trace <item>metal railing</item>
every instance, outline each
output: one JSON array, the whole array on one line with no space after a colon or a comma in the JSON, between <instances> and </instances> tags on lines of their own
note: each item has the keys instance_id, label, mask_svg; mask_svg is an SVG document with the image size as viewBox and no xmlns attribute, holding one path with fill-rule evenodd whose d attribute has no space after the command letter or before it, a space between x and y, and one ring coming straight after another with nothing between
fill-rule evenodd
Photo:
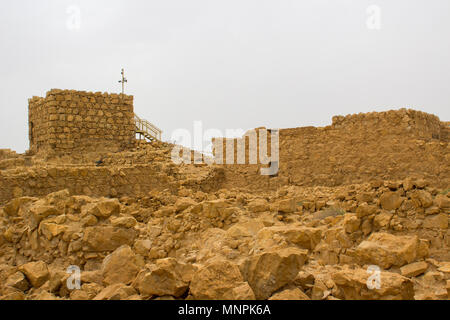
<instances>
[{"instance_id":1,"label":"metal railing","mask_svg":"<svg viewBox=\"0 0 450 320\"><path fill-rule=\"evenodd\" d=\"M143 135L148 139L152 138L154 139L161 140L161 138L162 130L157 127L146 120L139 118L135 113L134 117L136 129L136 132Z\"/></svg>"}]
</instances>

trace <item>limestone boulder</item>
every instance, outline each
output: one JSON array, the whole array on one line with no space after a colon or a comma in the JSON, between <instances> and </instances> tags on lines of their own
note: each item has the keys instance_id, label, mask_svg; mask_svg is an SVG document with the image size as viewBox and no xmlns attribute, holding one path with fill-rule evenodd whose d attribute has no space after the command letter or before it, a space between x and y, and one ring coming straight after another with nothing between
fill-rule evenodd
<instances>
[{"instance_id":1,"label":"limestone boulder","mask_svg":"<svg viewBox=\"0 0 450 320\"><path fill-rule=\"evenodd\" d=\"M401 274L402 276L409 277L415 277L420 275L427 271L428 267L428 266L427 262L423 261L419 261L421 262L417 262L406 265L400 268Z\"/></svg>"},{"instance_id":2,"label":"limestone boulder","mask_svg":"<svg viewBox=\"0 0 450 320\"><path fill-rule=\"evenodd\" d=\"M386 270L392 266L396 266L400 267L413 262L419 258L421 258L422 252L421 243L417 236L397 236L386 233L374 233L366 240L360 243L356 250L356 254L361 263L366 263L376 265Z\"/></svg>"},{"instance_id":3,"label":"limestone boulder","mask_svg":"<svg viewBox=\"0 0 450 320\"><path fill-rule=\"evenodd\" d=\"M242 273L252 289L257 299L267 299L277 290L293 281L308 258L308 250L290 247L287 248L265 252L252 256L243 263L242 267Z\"/></svg>"},{"instance_id":4,"label":"limestone boulder","mask_svg":"<svg viewBox=\"0 0 450 320\"><path fill-rule=\"evenodd\" d=\"M200 268L195 274L192 279L190 287L190 292L194 299L207 300L254 300L255 296L252 289L244 279L237 265L227 260L215 260Z\"/></svg>"},{"instance_id":5,"label":"limestone boulder","mask_svg":"<svg viewBox=\"0 0 450 320\"><path fill-rule=\"evenodd\" d=\"M136 230L129 228L123 228L108 226L95 226L93 227L87 227L84 232L83 241L86 251L112 251L123 245L127 245L131 246L133 244L136 237Z\"/></svg>"},{"instance_id":6,"label":"limestone boulder","mask_svg":"<svg viewBox=\"0 0 450 320\"><path fill-rule=\"evenodd\" d=\"M168 296L179 297L186 293L187 290L197 268L190 264L186 264L178 261L174 258L158 259L155 264L151 266L149 270L144 270L140 272L134 284L133 284L143 296Z\"/></svg>"},{"instance_id":7,"label":"limestone boulder","mask_svg":"<svg viewBox=\"0 0 450 320\"><path fill-rule=\"evenodd\" d=\"M88 215L90 214L99 218L107 218L113 215L118 215L120 212L120 204L118 199L105 199L94 203L90 203L86 205L82 208L82 215Z\"/></svg>"},{"instance_id":8,"label":"limestone boulder","mask_svg":"<svg viewBox=\"0 0 450 320\"><path fill-rule=\"evenodd\" d=\"M405 198L399 195L398 193L394 192L386 192L381 195L380 199L380 203L382 208L389 211L391 210L395 210L399 208L405 199Z\"/></svg>"},{"instance_id":9,"label":"limestone boulder","mask_svg":"<svg viewBox=\"0 0 450 320\"><path fill-rule=\"evenodd\" d=\"M332 274L332 278L338 289L335 294L337 298L349 300L414 300L414 286L411 280L396 273L381 271L377 275L375 270L368 270L360 268L354 269L346 268Z\"/></svg>"},{"instance_id":10,"label":"limestone boulder","mask_svg":"<svg viewBox=\"0 0 450 320\"><path fill-rule=\"evenodd\" d=\"M10 276L8 278L5 284L7 287L11 287L19 290L23 292L24 291L28 290L30 288L30 284L27 279L25 275L21 272L20 271L16 272Z\"/></svg>"},{"instance_id":11,"label":"limestone boulder","mask_svg":"<svg viewBox=\"0 0 450 320\"><path fill-rule=\"evenodd\" d=\"M49 278L50 274L46 263L42 261L38 261L36 262L31 262L23 265L19 267L19 269L26 277L33 287L37 288L43 285Z\"/></svg>"},{"instance_id":12,"label":"limestone boulder","mask_svg":"<svg viewBox=\"0 0 450 320\"><path fill-rule=\"evenodd\" d=\"M248 203L248 211L256 213L268 211L270 207L268 202L264 199L259 198L253 200Z\"/></svg>"},{"instance_id":13,"label":"limestone boulder","mask_svg":"<svg viewBox=\"0 0 450 320\"><path fill-rule=\"evenodd\" d=\"M267 227L260 230L257 234L256 238L257 242L261 243L275 239L283 239L289 244L297 246L301 248L308 249L312 250L320 242L322 233L320 229L316 228L301 226L294 226L287 225L285 226L277 226Z\"/></svg>"},{"instance_id":14,"label":"limestone boulder","mask_svg":"<svg viewBox=\"0 0 450 320\"><path fill-rule=\"evenodd\" d=\"M136 256L129 246L125 245L120 247L113 252L104 259L102 265L102 269L103 281L106 286L119 283L130 284L135 278L140 269L138 263Z\"/></svg>"}]
</instances>

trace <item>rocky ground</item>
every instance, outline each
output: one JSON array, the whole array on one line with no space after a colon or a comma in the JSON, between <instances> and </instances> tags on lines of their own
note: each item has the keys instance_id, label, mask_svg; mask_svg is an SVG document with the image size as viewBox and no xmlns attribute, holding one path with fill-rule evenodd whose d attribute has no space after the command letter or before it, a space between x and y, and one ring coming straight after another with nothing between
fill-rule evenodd
<instances>
[{"instance_id":1,"label":"rocky ground","mask_svg":"<svg viewBox=\"0 0 450 320\"><path fill-rule=\"evenodd\" d=\"M146 196L135 196L100 198L72 194L66 189L41 197L16 197L0 208L0 299L70 299L74 300L143 299L293 299L297 300L376 299L448 299L450 292L450 239L449 234L450 190L435 189L422 179L406 179L401 181L374 180L365 184L330 187L310 187L284 186L273 192L250 193L244 190L228 189L208 192L198 191L187 184L175 190L149 191ZM80 288L70 289L67 284L74 283L73 265L81 271ZM128 158L121 156L105 158L106 166ZM150 154L153 161L158 161L160 156L157 149ZM143 161L148 161L149 153L143 153ZM14 155L10 161L24 161Z\"/></svg>"}]
</instances>

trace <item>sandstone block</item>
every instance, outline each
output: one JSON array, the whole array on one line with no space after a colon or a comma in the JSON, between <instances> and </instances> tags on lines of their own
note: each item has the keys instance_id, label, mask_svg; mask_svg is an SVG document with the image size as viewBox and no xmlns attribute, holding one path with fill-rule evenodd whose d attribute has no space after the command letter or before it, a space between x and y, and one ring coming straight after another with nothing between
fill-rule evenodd
<instances>
[{"instance_id":1,"label":"sandstone block","mask_svg":"<svg viewBox=\"0 0 450 320\"><path fill-rule=\"evenodd\" d=\"M244 280L242 275L237 265L227 260L216 260L199 269L191 280L190 291L195 299L208 300L235 300L239 299L246 300L254 300L255 297L252 290Z\"/></svg>"},{"instance_id":2,"label":"sandstone block","mask_svg":"<svg viewBox=\"0 0 450 320\"><path fill-rule=\"evenodd\" d=\"M267 299L277 290L293 281L308 258L306 250L295 248L285 248L280 250L265 252L250 257L244 264L242 268L243 269L244 279L246 279L253 290L257 299Z\"/></svg>"},{"instance_id":3,"label":"sandstone block","mask_svg":"<svg viewBox=\"0 0 450 320\"><path fill-rule=\"evenodd\" d=\"M380 268L387 269L393 266L402 266L410 263L421 257L420 256L420 243L417 236L397 236L386 233L374 233L367 240L360 243L356 250L356 254L361 262L373 264L379 266Z\"/></svg>"},{"instance_id":4,"label":"sandstone block","mask_svg":"<svg viewBox=\"0 0 450 320\"><path fill-rule=\"evenodd\" d=\"M37 288L44 284L49 278L50 275L47 266L45 262L41 261L36 261L38 262L31 262L23 265L19 267L19 270L25 274L25 275L33 287Z\"/></svg>"},{"instance_id":5,"label":"sandstone block","mask_svg":"<svg viewBox=\"0 0 450 320\"><path fill-rule=\"evenodd\" d=\"M115 284L118 283L129 284L133 281L137 274L139 270L138 263L136 257L134 253L129 246L125 245L117 249L112 253L105 258L102 264L102 268L103 282L107 285Z\"/></svg>"}]
</instances>

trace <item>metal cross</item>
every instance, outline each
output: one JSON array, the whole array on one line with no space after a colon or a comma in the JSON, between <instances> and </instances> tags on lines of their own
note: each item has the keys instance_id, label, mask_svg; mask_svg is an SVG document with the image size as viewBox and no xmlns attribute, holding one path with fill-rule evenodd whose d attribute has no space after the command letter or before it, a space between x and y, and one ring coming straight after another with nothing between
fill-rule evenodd
<instances>
[{"instance_id":1,"label":"metal cross","mask_svg":"<svg viewBox=\"0 0 450 320\"><path fill-rule=\"evenodd\" d=\"M121 72L122 78L123 79L118 82L122 84L122 96L124 93L124 86L126 82L127 84L127 78L126 80L124 70L123 67Z\"/></svg>"}]
</instances>

